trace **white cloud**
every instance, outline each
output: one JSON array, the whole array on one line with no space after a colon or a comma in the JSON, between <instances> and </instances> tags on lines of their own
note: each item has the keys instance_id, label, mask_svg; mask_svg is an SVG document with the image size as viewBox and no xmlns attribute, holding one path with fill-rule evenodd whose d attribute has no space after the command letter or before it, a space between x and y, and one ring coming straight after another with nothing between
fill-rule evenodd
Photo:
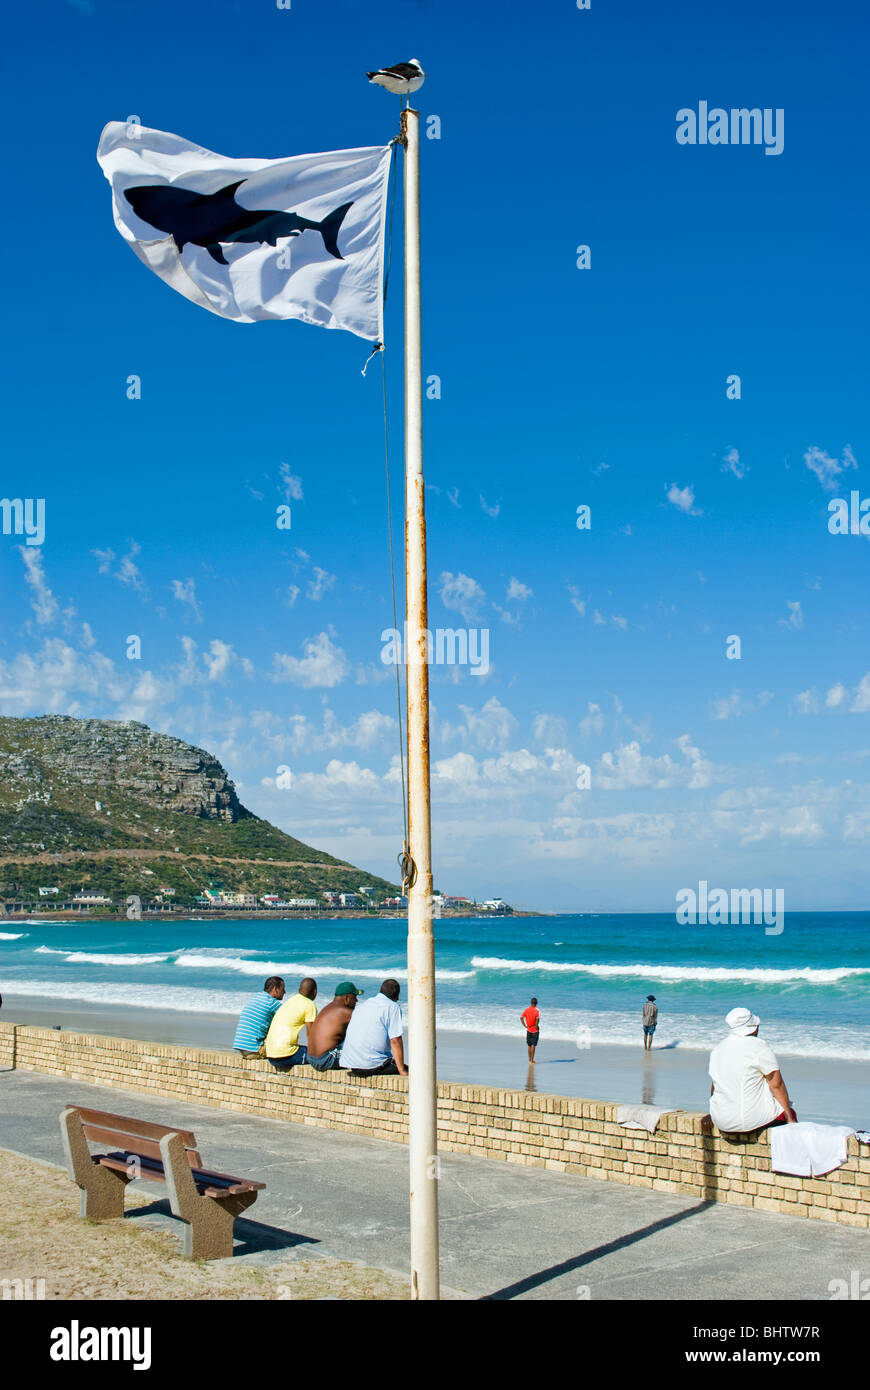
<instances>
[{"instance_id":1,"label":"white cloud","mask_svg":"<svg viewBox=\"0 0 870 1390\"><path fill-rule=\"evenodd\" d=\"M737 479L743 479L748 469L745 464L741 464L737 448L731 447L724 457L724 461L719 470L724 473L728 472L732 473Z\"/></svg>"},{"instance_id":2,"label":"white cloud","mask_svg":"<svg viewBox=\"0 0 870 1390\"><path fill-rule=\"evenodd\" d=\"M842 461L832 457L816 446L810 446L804 456L804 461L809 470L816 475L824 491L835 492L839 485L839 478L841 474L858 467L851 448L848 444L843 451Z\"/></svg>"},{"instance_id":3,"label":"white cloud","mask_svg":"<svg viewBox=\"0 0 870 1390\"><path fill-rule=\"evenodd\" d=\"M329 573L315 565L313 579L309 580L306 593L309 599L316 602L320 600L326 592L333 588L336 582L336 576Z\"/></svg>"},{"instance_id":4,"label":"white cloud","mask_svg":"<svg viewBox=\"0 0 870 1390\"><path fill-rule=\"evenodd\" d=\"M569 592L571 596L571 604L581 616L585 616L586 610L586 600L582 600L579 596L579 592L575 586L569 586Z\"/></svg>"},{"instance_id":5,"label":"white cloud","mask_svg":"<svg viewBox=\"0 0 870 1390\"><path fill-rule=\"evenodd\" d=\"M848 842L860 843L870 840L870 812L863 812L846 816L843 826L843 839Z\"/></svg>"},{"instance_id":6,"label":"white cloud","mask_svg":"<svg viewBox=\"0 0 870 1390\"><path fill-rule=\"evenodd\" d=\"M604 724L604 717L598 704L589 702L587 715L580 722L579 727L585 738L592 734L599 735L603 732Z\"/></svg>"},{"instance_id":7,"label":"white cloud","mask_svg":"<svg viewBox=\"0 0 870 1390\"><path fill-rule=\"evenodd\" d=\"M331 708L324 709L319 729L306 715L294 714L285 718L265 710L252 711L249 722L257 736L276 757L294 756L344 747L355 747L365 752L383 750L388 752L396 746L398 727L396 719L377 710L363 712L347 726L342 726Z\"/></svg>"},{"instance_id":8,"label":"white cloud","mask_svg":"<svg viewBox=\"0 0 870 1390\"><path fill-rule=\"evenodd\" d=\"M605 752L600 759L597 770L593 777L593 785L614 791L644 787L664 788L680 785L695 789L709 786L712 774L712 766L691 742L688 733L675 740L683 756L683 764L676 762L667 754L657 758L643 753L639 742L635 740L621 746L614 752Z\"/></svg>"},{"instance_id":9,"label":"white cloud","mask_svg":"<svg viewBox=\"0 0 870 1390\"><path fill-rule=\"evenodd\" d=\"M351 668L343 651L334 644L328 632L322 632L316 637L303 643L304 656L300 658L277 652L273 659L275 681L289 681L304 688L333 687L345 679Z\"/></svg>"},{"instance_id":10,"label":"white cloud","mask_svg":"<svg viewBox=\"0 0 870 1390\"><path fill-rule=\"evenodd\" d=\"M134 562L134 557L141 552L141 547L134 539L130 544L130 551L121 559L119 569L115 577L122 583L141 592L146 590L145 582L137 566Z\"/></svg>"},{"instance_id":11,"label":"white cloud","mask_svg":"<svg viewBox=\"0 0 870 1390\"><path fill-rule=\"evenodd\" d=\"M870 672L867 672L852 691L839 682L829 688L825 697L825 707L832 710L848 708L849 712L862 713L870 711ZM795 706L800 714L814 714L819 712L820 706L817 692L813 689L799 693L795 698Z\"/></svg>"},{"instance_id":12,"label":"white cloud","mask_svg":"<svg viewBox=\"0 0 870 1390\"><path fill-rule=\"evenodd\" d=\"M116 701L124 697L132 685L129 675L120 676L111 660L95 651L83 655L58 638L45 639L41 649L34 653L20 652L9 662L0 662L0 710L5 714L60 712L71 714L85 712L75 696L84 695L94 699Z\"/></svg>"},{"instance_id":13,"label":"white cloud","mask_svg":"<svg viewBox=\"0 0 870 1390\"><path fill-rule=\"evenodd\" d=\"M693 488L690 484L681 489L674 483L665 486L667 500L684 513L688 515L699 516L703 514L701 509L694 507L695 497Z\"/></svg>"},{"instance_id":14,"label":"white cloud","mask_svg":"<svg viewBox=\"0 0 870 1390\"><path fill-rule=\"evenodd\" d=\"M302 478L292 472L287 463L281 463L279 471L280 477L279 487L288 503L292 501L298 501L303 499Z\"/></svg>"},{"instance_id":15,"label":"white cloud","mask_svg":"<svg viewBox=\"0 0 870 1390\"><path fill-rule=\"evenodd\" d=\"M202 615L197 601L195 589L195 582L191 577L184 581L175 579L171 581L173 597L182 604L189 606L197 622L202 622Z\"/></svg>"},{"instance_id":16,"label":"white cloud","mask_svg":"<svg viewBox=\"0 0 870 1390\"><path fill-rule=\"evenodd\" d=\"M32 592L31 604L39 625L49 625L57 620L59 610L57 602L47 582L44 574L42 553L39 548L23 546L18 548L24 562L25 570L25 579Z\"/></svg>"},{"instance_id":17,"label":"white cloud","mask_svg":"<svg viewBox=\"0 0 870 1390\"><path fill-rule=\"evenodd\" d=\"M566 721L560 716L548 713L542 713L535 716L533 722L533 734L535 742L540 745L565 747L567 741L567 730Z\"/></svg>"},{"instance_id":18,"label":"white cloud","mask_svg":"<svg viewBox=\"0 0 870 1390\"><path fill-rule=\"evenodd\" d=\"M854 693L854 698L850 707L850 712L857 712L862 713L870 710L870 671L862 677L862 678Z\"/></svg>"},{"instance_id":19,"label":"white cloud","mask_svg":"<svg viewBox=\"0 0 870 1390\"><path fill-rule=\"evenodd\" d=\"M147 586L140 571L133 558L141 552L141 546L134 540L129 540L129 552L121 558L118 569L113 573L112 566L116 558L115 552L111 549L95 549L91 552L98 560L98 573L110 575L126 586L131 587L142 593L147 592Z\"/></svg>"},{"instance_id":20,"label":"white cloud","mask_svg":"<svg viewBox=\"0 0 870 1390\"><path fill-rule=\"evenodd\" d=\"M805 844L813 844L824 838L823 828L808 807L804 805L800 807L795 807L786 814L779 828L780 835L786 841L799 842Z\"/></svg>"},{"instance_id":21,"label":"white cloud","mask_svg":"<svg viewBox=\"0 0 870 1390\"><path fill-rule=\"evenodd\" d=\"M489 505L481 494L480 497L480 505L485 514L494 519L497 518L500 512L500 503Z\"/></svg>"},{"instance_id":22,"label":"white cloud","mask_svg":"<svg viewBox=\"0 0 870 1390\"><path fill-rule=\"evenodd\" d=\"M210 644L209 653L203 653L203 660L206 666L209 681L222 681L235 658L233 647L219 639L213 639Z\"/></svg>"},{"instance_id":23,"label":"white cloud","mask_svg":"<svg viewBox=\"0 0 870 1390\"><path fill-rule=\"evenodd\" d=\"M800 630L803 626L804 620L800 601L787 601L786 606L790 610L788 618L782 618L778 620L780 625L788 628L792 630Z\"/></svg>"},{"instance_id":24,"label":"white cloud","mask_svg":"<svg viewBox=\"0 0 870 1390\"><path fill-rule=\"evenodd\" d=\"M735 689L728 697L717 697L711 701L708 710L711 719L719 721L755 713L761 710L774 699L774 692L769 690L761 690L754 699L745 700L741 692Z\"/></svg>"},{"instance_id":25,"label":"white cloud","mask_svg":"<svg viewBox=\"0 0 870 1390\"><path fill-rule=\"evenodd\" d=\"M293 607L301 591L299 587L291 584L285 591L285 601L288 607Z\"/></svg>"},{"instance_id":26,"label":"white cloud","mask_svg":"<svg viewBox=\"0 0 870 1390\"><path fill-rule=\"evenodd\" d=\"M798 693L795 697L794 703L798 714L804 715L817 713L819 708L817 695L815 691L809 689Z\"/></svg>"},{"instance_id":27,"label":"white cloud","mask_svg":"<svg viewBox=\"0 0 870 1390\"><path fill-rule=\"evenodd\" d=\"M485 749L496 749L503 748L519 727L518 722L511 712L494 696L486 701L478 712L468 705L459 705L462 722L454 724L438 718L435 724L438 740L445 745L459 741L466 747L473 746Z\"/></svg>"},{"instance_id":28,"label":"white cloud","mask_svg":"<svg viewBox=\"0 0 870 1390\"><path fill-rule=\"evenodd\" d=\"M165 706L175 698L175 689L172 680L161 678L149 670L145 670L136 680L131 691L119 704L116 713L116 718L134 720L145 723L160 722L165 718Z\"/></svg>"},{"instance_id":29,"label":"white cloud","mask_svg":"<svg viewBox=\"0 0 870 1390\"><path fill-rule=\"evenodd\" d=\"M506 597L506 601L510 601L515 600L522 603L532 596L533 592L531 588L527 586L514 577L512 577L509 582Z\"/></svg>"},{"instance_id":30,"label":"white cloud","mask_svg":"<svg viewBox=\"0 0 870 1390\"><path fill-rule=\"evenodd\" d=\"M442 572L440 579L440 595L442 602L446 608L459 612L469 623L475 620L486 598L484 589L471 577L461 573L455 575L449 572Z\"/></svg>"}]
</instances>

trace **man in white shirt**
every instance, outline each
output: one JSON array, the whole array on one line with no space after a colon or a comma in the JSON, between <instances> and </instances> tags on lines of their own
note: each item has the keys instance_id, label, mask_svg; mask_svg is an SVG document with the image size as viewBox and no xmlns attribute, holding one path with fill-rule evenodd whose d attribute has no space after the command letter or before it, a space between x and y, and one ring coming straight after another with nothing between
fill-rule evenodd
<instances>
[{"instance_id":1,"label":"man in white shirt","mask_svg":"<svg viewBox=\"0 0 870 1390\"><path fill-rule=\"evenodd\" d=\"M396 980L388 979L383 982L377 995L356 1006L348 1024L341 1054L341 1066L358 1076L389 1074L407 1076L408 1072L404 1062L402 1013L398 1002L400 987Z\"/></svg>"},{"instance_id":2,"label":"man in white shirt","mask_svg":"<svg viewBox=\"0 0 870 1390\"><path fill-rule=\"evenodd\" d=\"M710 1116L720 1130L733 1133L748 1132L782 1123L794 1123L796 1119L776 1056L768 1044L757 1037L760 1019L745 1008L734 1008L726 1017L730 1035L715 1047L710 1058L709 1073L712 1080Z\"/></svg>"}]
</instances>

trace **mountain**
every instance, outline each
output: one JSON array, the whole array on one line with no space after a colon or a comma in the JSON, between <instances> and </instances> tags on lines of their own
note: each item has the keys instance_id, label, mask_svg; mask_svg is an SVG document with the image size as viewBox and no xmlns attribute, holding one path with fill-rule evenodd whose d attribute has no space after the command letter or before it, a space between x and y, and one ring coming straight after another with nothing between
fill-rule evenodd
<instances>
[{"instance_id":1,"label":"mountain","mask_svg":"<svg viewBox=\"0 0 870 1390\"><path fill-rule=\"evenodd\" d=\"M162 884L175 889L174 902L188 903L215 882L228 891L319 899L325 889L355 892L362 886L374 886L377 898L397 892L397 886L315 849L252 814L241 804L223 766L210 753L134 721L109 721L49 715L37 718L0 718L0 899L35 900L39 886L58 886L58 902L82 890L110 896L117 908L129 893L151 900Z\"/></svg>"}]
</instances>

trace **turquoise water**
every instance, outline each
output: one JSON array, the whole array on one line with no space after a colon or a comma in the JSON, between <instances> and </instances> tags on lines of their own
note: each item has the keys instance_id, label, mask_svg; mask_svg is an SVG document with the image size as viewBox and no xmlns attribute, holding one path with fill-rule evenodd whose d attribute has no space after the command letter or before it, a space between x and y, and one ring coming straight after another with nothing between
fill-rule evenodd
<instances>
[{"instance_id":1,"label":"turquoise water","mask_svg":"<svg viewBox=\"0 0 870 1390\"><path fill-rule=\"evenodd\" d=\"M767 936L763 926L677 926L673 915L571 915L542 918L441 919L435 923L439 1028L517 1037L518 1015L532 994L538 996L544 1038L637 1045L640 1010L647 993L656 995L661 1014L656 1044L686 1048L709 1048L723 1035L722 1017L735 1005L746 1005L762 1017L762 1033L784 1054L870 1060L870 913L804 913L787 915L781 936ZM279 973L293 986L303 974L313 974L325 999L340 978L349 977L368 992L388 975L406 979L404 921L225 920L91 924L5 920L0 931L0 994L62 1001L234 1015L269 974Z\"/></svg>"}]
</instances>

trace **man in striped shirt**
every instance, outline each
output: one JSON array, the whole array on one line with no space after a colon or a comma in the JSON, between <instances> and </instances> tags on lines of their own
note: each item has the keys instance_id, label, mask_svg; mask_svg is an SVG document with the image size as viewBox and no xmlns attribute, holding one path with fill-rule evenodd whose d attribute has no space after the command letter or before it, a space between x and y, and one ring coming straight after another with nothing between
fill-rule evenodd
<instances>
[{"instance_id":1,"label":"man in striped shirt","mask_svg":"<svg viewBox=\"0 0 870 1390\"><path fill-rule=\"evenodd\" d=\"M244 1007L240 1016L233 1046L242 1056L250 1058L265 1055L263 1044L273 1018L285 995L285 981L280 977L270 977L265 982L262 992L250 1000Z\"/></svg>"}]
</instances>

